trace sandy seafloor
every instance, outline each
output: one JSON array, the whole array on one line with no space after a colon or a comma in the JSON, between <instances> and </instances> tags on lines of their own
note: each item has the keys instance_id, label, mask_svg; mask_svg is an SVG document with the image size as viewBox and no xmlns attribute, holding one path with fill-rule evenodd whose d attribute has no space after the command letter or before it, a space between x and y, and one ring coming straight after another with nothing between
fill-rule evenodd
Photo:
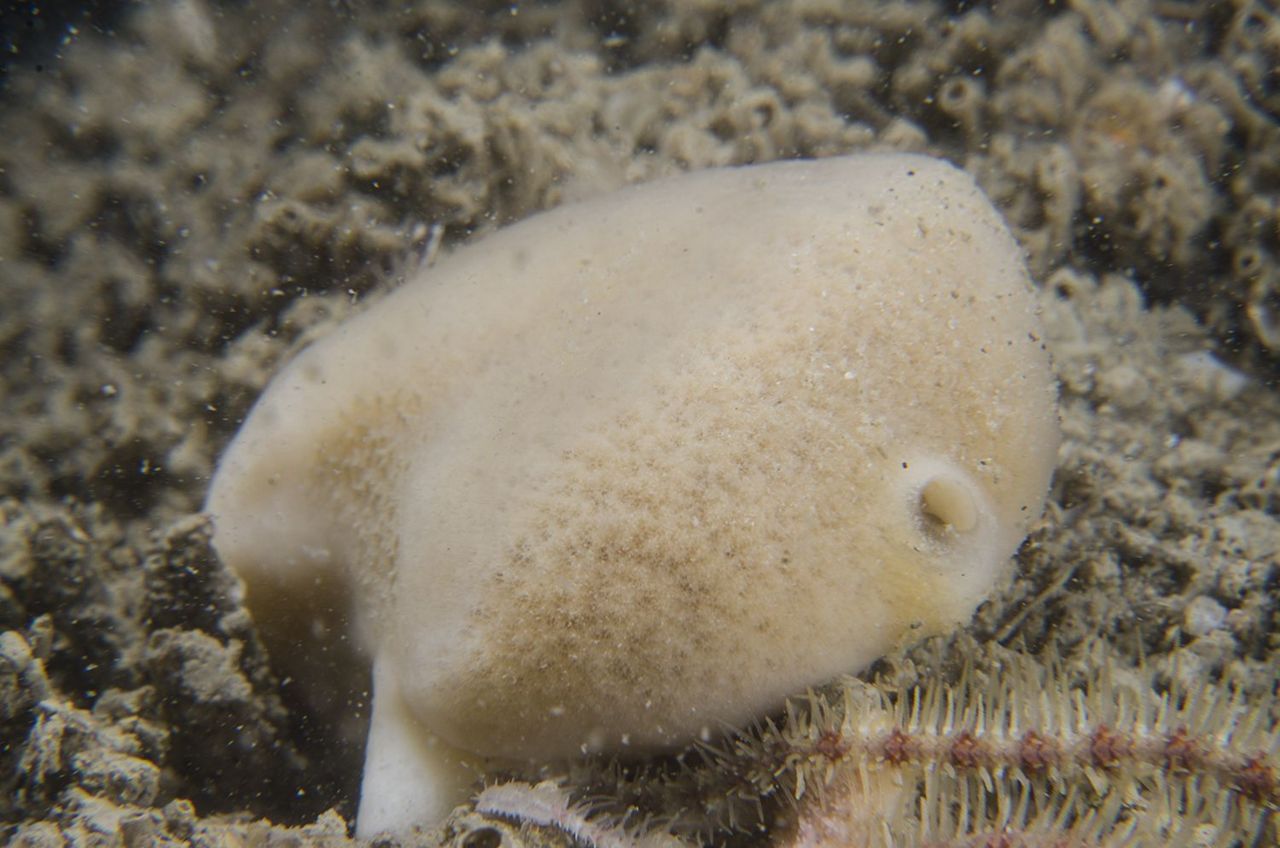
<instances>
[{"instance_id":1,"label":"sandy seafloor","mask_svg":"<svg viewBox=\"0 0 1280 848\"><path fill-rule=\"evenodd\" d=\"M215 459L273 370L291 353L400 279L437 236L446 248L572 198L682 170L882 148L936 153L970 170L1008 217L1041 290L1047 336L1060 382L1064 443L1046 517L1019 554L1011 578L955 638L888 659L871 671L885 681L953 670L959 653L985 661L1013 650L1071 669L1143 657L1158 686L1176 676L1194 688L1237 684L1255 708L1276 721L1275 668L1280 649L1280 293L1280 17L1264 3L1157 0L980 3L705 0L650 2L221 3L184 0L141 4L106 32L79 26L49 56L11 59L0 114L0 625L0 840L19 845L346 845L360 752L337 749L282 700L247 613L235 603L199 512ZM542 830L475 822L405 843L450 839L472 846L563 838Z\"/></svg>"}]
</instances>

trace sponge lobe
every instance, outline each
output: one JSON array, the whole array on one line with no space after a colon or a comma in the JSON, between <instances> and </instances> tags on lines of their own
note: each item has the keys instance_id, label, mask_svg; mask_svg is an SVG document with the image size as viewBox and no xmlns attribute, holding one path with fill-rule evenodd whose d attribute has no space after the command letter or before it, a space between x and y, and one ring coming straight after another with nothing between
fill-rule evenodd
<instances>
[{"instance_id":1,"label":"sponge lobe","mask_svg":"<svg viewBox=\"0 0 1280 848\"><path fill-rule=\"evenodd\" d=\"M559 758L590 748L664 748L772 709L788 694L867 664L905 638L948 629L970 616L1041 509L1057 443L1054 392L1018 251L997 214L966 175L941 161L908 155L866 155L705 172L644 186L535 217L455 254L307 351L274 381L220 466L210 497L219 551L245 578L254 614L266 620L279 597L298 603L321 572L348 589L357 642L397 684L406 715L449 747L494 758ZM306 629L291 619L274 642L277 656L313 654Z\"/></svg>"},{"instance_id":2,"label":"sponge lobe","mask_svg":"<svg viewBox=\"0 0 1280 848\"><path fill-rule=\"evenodd\" d=\"M485 589L441 614L427 639L415 613L392 642L410 679L405 691L425 723L455 745L496 755L547 758L588 747L663 747L775 707L789 692L869 663L905 636L944 631L970 615L1039 510L1056 446L1053 393L1015 246L967 177L943 163L912 157L869 157L704 174L633 191L630 206L581 211L561 232L590 234L596 217L611 229L610 248L522 255L527 280L574 279L536 334L502 340L506 350L473 389L449 437L431 444L416 465L401 536L413 560L484 574ZM965 508L967 527L942 532L924 522L920 504L931 492L934 510ZM436 568L407 569L404 598L422 597L438 584Z\"/></svg>"}]
</instances>

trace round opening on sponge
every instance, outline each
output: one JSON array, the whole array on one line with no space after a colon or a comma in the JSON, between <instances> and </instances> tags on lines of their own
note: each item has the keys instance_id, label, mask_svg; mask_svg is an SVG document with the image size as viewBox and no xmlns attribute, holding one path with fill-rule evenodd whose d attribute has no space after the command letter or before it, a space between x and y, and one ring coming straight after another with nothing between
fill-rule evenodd
<instances>
[{"instance_id":1,"label":"round opening on sponge","mask_svg":"<svg viewBox=\"0 0 1280 848\"><path fill-rule=\"evenodd\" d=\"M945 535L951 532L960 533L970 533L976 529L979 521L979 507L965 482L946 478L934 478L926 483L919 492L919 508L926 530L937 535Z\"/></svg>"}]
</instances>

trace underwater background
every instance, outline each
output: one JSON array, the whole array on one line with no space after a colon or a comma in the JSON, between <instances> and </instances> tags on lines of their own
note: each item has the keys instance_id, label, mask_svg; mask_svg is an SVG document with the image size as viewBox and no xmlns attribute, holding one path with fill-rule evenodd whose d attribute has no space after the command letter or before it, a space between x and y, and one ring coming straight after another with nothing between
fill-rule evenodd
<instances>
[{"instance_id":1,"label":"underwater background","mask_svg":"<svg viewBox=\"0 0 1280 848\"><path fill-rule=\"evenodd\" d=\"M1248 785L1186 759L1167 777L1137 779L1107 828L1075 833L1089 844L1274 845L1280 615L1280 15L1271 3L1104 0L977 2L790 0L307 3L171 0L41 16L39 3L10 8L0 118L0 840L23 846L348 845L362 753L336 747L289 704L289 683L276 680L199 512L215 460L271 374L292 353L401 281L426 256L563 202L679 171L874 149L941 155L971 172L1008 219L1037 282L1060 391L1064 439L1047 514L1019 553L1010 578L962 632L890 655L861 676L891 698L918 685L1017 688L1005 675L1084 692L1099 670L1151 692L1221 691L1218 714L1257 723L1265 754ZM656 823L592 839L636 840L645 827L690 841L809 844L792 832L794 783L725 787L709 776L724 750L642 767L589 764L552 776L612 814ZM401 844L574 844L565 829L462 809L444 832L404 838ZM721 788L756 814L687 825L693 796L707 813ZM1097 772L1037 789L1107 796ZM928 804L955 807L954 790L911 777ZM963 822L933 844L992 844ZM1236 796L1254 787L1262 800L1241 813ZM738 759L766 756L748 740Z\"/></svg>"}]
</instances>

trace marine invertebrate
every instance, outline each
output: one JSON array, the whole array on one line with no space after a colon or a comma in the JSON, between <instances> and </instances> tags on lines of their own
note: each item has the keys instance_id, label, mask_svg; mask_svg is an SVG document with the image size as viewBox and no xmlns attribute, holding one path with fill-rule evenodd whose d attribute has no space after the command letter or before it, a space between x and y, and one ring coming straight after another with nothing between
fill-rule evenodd
<instances>
[{"instance_id":1,"label":"marine invertebrate","mask_svg":"<svg viewBox=\"0 0 1280 848\"><path fill-rule=\"evenodd\" d=\"M469 795L475 772L506 763L557 761L591 751L661 752L776 709L790 693L868 664L905 639L949 630L971 615L1040 511L1057 444L1054 392L1017 248L994 210L966 174L938 160L918 156L870 155L696 173L536 216L453 255L302 354L272 383L220 463L208 500L218 552L246 581L248 602L277 661L310 686L316 710L341 708L365 658L372 659L373 701L358 827L362 834L435 822Z\"/></svg>"},{"instance_id":2,"label":"marine invertebrate","mask_svg":"<svg viewBox=\"0 0 1280 848\"><path fill-rule=\"evenodd\" d=\"M684 810L674 827L700 842L718 842L730 834L767 829L769 843L794 848L930 845L936 848L1038 846L1259 846L1276 842L1280 797L1280 727L1265 703L1251 703L1234 684L1185 685L1174 680L1159 686L1151 670L1100 662L1081 677L1023 655L1009 654L993 667L967 666L954 683L932 674L913 687L896 690L850 678L792 701L781 719L744 730L731 739L687 753L684 768L617 787L593 786L588 791L618 794L620 809ZM497 812L536 824L551 819L514 803ZM567 789L555 787L568 810ZM650 838L671 838L660 828Z\"/></svg>"},{"instance_id":3,"label":"marine invertebrate","mask_svg":"<svg viewBox=\"0 0 1280 848\"><path fill-rule=\"evenodd\" d=\"M785 789L799 799L791 845L837 845L842 829L858 826L884 844L985 845L1172 845L1262 845L1267 834L1275 835L1274 811L1280 803L1280 730L1264 706L1252 705L1232 686L1185 687L1176 682L1159 692L1142 671L1121 672L1106 662L1095 667L1086 679L1073 681L1060 671L1016 656L992 675L967 671L955 686L933 681L894 696L854 684L841 688L837 702L815 696L763 740L766 748L787 752ZM887 796L886 807L868 810L868 800L883 800L886 774L890 786L921 784L922 792Z\"/></svg>"},{"instance_id":4,"label":"marine invertebrate","mask_svg":"<svg viewBox=\"0 0 1280 848\"><path fill-rule=\"evenodd\" d=\"M677 848L683 843L658 829L628 828L625 822L612 821L606 816L594 814L587 805L574 803L565 788L550 780L533 785L519 781L489 785L475 797L474 808L480 814L511 820L524 825L534 825L554 828L589 848Z\"/></svg>"}]
</instances>

